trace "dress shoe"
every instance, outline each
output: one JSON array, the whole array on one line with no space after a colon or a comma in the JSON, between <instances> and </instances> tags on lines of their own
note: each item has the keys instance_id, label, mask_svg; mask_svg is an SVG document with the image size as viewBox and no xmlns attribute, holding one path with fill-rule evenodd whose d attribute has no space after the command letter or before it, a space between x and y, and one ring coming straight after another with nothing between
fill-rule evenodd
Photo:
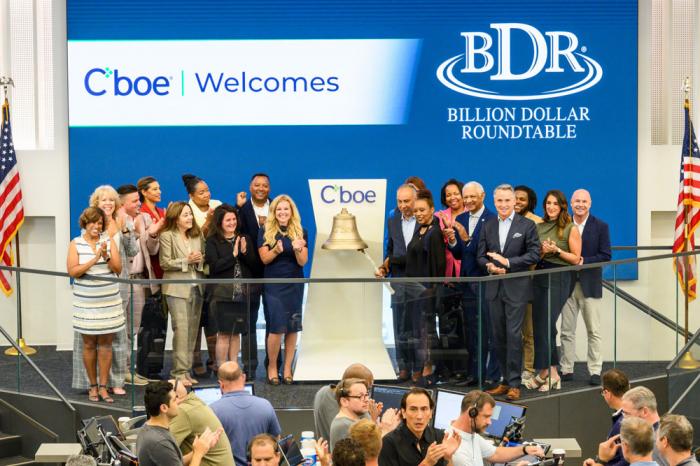
<instances>
[{"instance_id":1,"label":"dress shoe","mask_svg":"<svg viewBox=\"0 0 700 466\"><path fill-rule=\"evenodd\" d=\"M561 381L567 382L575 380L574 379L574 374L572 373L562 373L560 376Z\"/></svg>"},{"instance_id":2,"label":"dress shoe","mask_svg":"<svg viewBox=\"0 0 700 466\"><path fill-rule=\"evenodd\" d=\"M524 370L521 375L521 379L523 383L523 384L527 381L535 377L535 375L534 373L527 370Z\"/></svg>"},{"instance_id":3,"label":"dress shoe","mask_svg":"<svg viewBox=\"0 0 700 466\"><path fill-rule=\"evenodd\" d=\"M506 398L510 401L517 401L519 400L521 396L521 392L519 388L515 387L509 387L507 391L507 393Z\"/></svg>"},{"instance_id":4,"label":"dress shoe","mask_svg":"<svg viewBox=\"0 0 700 466\"><path fill-rule=\"evenodd\" d=\"M593 386L600 386L601 384L601 378L599 374L592 374L589 381L589 384ZM563 376L562 379L563 381Z\"/></svg>"},{"instance_id":5,"label":"dress shoe","mask_svg":"<svg viewBox=\"0 0 700 466\"><path fill-rule=\"evenodd\" d=\"M133 379L131 373L127 373L125 376L125 384L137 386L143 386L148 385L149 381L145 378L141 376L138 374L134 374Z\"/></svg>"},{"instance_id":6,"label":"dress shoe","mask_svg":"<svg viewBox=\"0 0 700 466\"><path fill-rule=\"evenodd\" d=\"M511 388L507 385L500 384L494 388L485 391L487 393L493 396L498 396L508 394Z\"/></svg>"},{"instance_id":7,"label":"dress shoe","mask_svg":"<svg viewBox=\"0 0 700 466\"><path fill-rule=\"evenodd\" d=\"M452 379L455 382L460 382L466 379L466 375L464 373L458 372L456 373L454 373Z\"/></svg>"},{"instance_id":8,"label":"dress shoe","mask_svg":"<svg viewBox=\"0 0 700 466\"><path fill-rule=\"evenodd\" d=\"M398 375L396 379L400 382L405 382L409 380L410 379L410 375L408 371L406 370L401 370Z\"/></svg>"}]
</instances>

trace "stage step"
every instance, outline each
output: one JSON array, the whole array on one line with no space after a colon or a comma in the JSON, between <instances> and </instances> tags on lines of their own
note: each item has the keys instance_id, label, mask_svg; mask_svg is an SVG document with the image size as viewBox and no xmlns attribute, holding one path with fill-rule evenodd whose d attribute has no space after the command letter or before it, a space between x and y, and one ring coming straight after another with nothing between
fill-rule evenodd
<instances>
[{"instance_id":1,"label":"stage step","mask_svg":"<svg viewBox=\"0 0 700 466\"><path fill-rule=\"evenodd\" d=\"M21 454L22 441L21 436L17 435L0 432L0 459Z\"/></svg>"},{"instance_id":2,"label":"stage step","mask_svg":"<svg viewBox=\"0 0 700 466\"><path fill-rule=\"evenodd\" d=\"M33 460L22 456L16 455L17 456L12 456L0 458L0 466L14 466L29 465L38 464Z\"/></svg>"}]
</instances>

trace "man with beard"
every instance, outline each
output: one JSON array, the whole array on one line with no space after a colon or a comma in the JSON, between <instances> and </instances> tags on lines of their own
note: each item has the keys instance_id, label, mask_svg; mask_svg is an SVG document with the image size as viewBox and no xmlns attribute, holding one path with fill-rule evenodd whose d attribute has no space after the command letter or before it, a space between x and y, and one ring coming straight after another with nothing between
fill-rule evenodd
<instances>
[{"instance_id":1,"label":"man with beard","mask_svg":"<svg viewBox=\"0 0 700 466\"><path fill-rule=\"evenodd\" d=\"M496 447L492 442L484 439L481 435L491 423L491 419L495 405L495 400L490 394L481 391L475 390L465 394L461 404L461 412L459 416L446 431L458 434L462 438L459 447L452 457L453 466L483 466L485 459L491 463L506 463L524 455L530 455L544 458L544 452L541 447L536 445L507 447L503 446Z\"/></svg>"}]
</instances>

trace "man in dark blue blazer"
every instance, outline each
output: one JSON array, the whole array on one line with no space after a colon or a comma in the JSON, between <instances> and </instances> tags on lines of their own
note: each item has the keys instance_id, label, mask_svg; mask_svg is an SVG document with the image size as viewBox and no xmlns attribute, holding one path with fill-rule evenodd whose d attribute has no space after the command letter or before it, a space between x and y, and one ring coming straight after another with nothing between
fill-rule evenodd
<instances>
[{"instance_id":1,"label":"man in dark blue blazer","mask_svg":"<svg viewBox=\"0 0 700 466\"><path fill-rule=\"evenodd\" d=\"M514 212L515 196L512 186L503 183L494 190L494 202L498 215L484 222L480 236L476 261L490 274L497 275L527 271L530 266L538 262L540 258L540 243L534 222L519 215ZM496 351L503 379L501 384L487 392L493 395L506 395L509 400L518 400L520 396L522 361L522 323L526 306L531 294L531 281L529 277L498 280L486 282L485 294L488 301Z\"/></svg>"},{"instance_id":2,"label":"man in dark blue blazer","mask_svg":"<svg viewBox=\"0 0 700 466\"><path fill-rule=\"evenodd\" d=\"M257 173L252 176L250 184L250 199L244 191L237 194L237 204L239 208L239 230L250 237L253 243L253 249L256 260L255 265L250 267L252 278L263 278L264 272L264 265L260 259L257 246L258 232L269 214L270 196L270 184L268 175L261 173ZM258 364L257 353L257 331L256 326L262 294L262 287L251 285L249 323L248 335L243 335L241 354L244 362L249 360L249 364L245 364L245 372L247 380L254 380ZM267 367L267 351L266 353L265 367ZM266 314L264 321L268 322Z\"/></svg>"},{"instance_id":3,"label":"man in dark blue blazer","mask_svg":"<svg viewBox=\"0 0 700 466\"><path fill-rule=\"evenodd\" d=\"M416 190L408 185L401 185L397 191L397 208L392 210L387 221L387 235L385 247L385 260L379 268L377 275L381 277L389 276L396 277L405 277L406 248L416 230L419 226L413 213L416 196ZM395 291L391 298L395 344L396 360L399 371L398 379L402 381L408 380L413 372L422 371L422 367L414 368L412 364L412 354L410 340L412 333L410 326L410 320L406 314L406 293L405 284L396 283L392 285Z\"/></svg>"},{"instance_id":4,"label":"man in dark blue blazer","mask_svg":"<svg viewBox=\"0 0 700 466\"><path fill-rule=\"evenodd\" d=\"M602 298L602 268L580 270L571 295L562 309L561 340L561 350L562 356L560 361L562 376L562 380L572 380L575 359L575 338L578 314L581 310L587 331L588 339L587 365L590 377L589 384L599 386L602 366L600 319L600 305ZM590 194L585 189L579 189L572 194L571 201L574 222L582 236L582 248L580 264L606 262L611 259L611 250L609 228L606 223L590 214L591 200Z\"/></svg>"},{"instance_id":5,"label":"man in dark blue blazer","mask_svg":"<svg viewBox=\"0 0 700 466\"><path fill-rule=\"evenodd\" d=\"M483 381L487 384L500 379L500 373L493 348L491 326L483 284L465 282L462 286L462 306L464 311L466 342L468 357L466 362L467 378L456 383L457 386L471 386ZM454 227L444 229L448 236L448 246L455 259L461 260L460 277L479 277L487 274L477 261L478 243L483 224L496 215L484 206L485 193L481 184L472 181L465 184L462 191L465 204L465 212L456 217ZM479 340L481 344L481 374L479 374ZM481 299L479 299L479 289L481 289Z\"/></svg>"}]
</instances>

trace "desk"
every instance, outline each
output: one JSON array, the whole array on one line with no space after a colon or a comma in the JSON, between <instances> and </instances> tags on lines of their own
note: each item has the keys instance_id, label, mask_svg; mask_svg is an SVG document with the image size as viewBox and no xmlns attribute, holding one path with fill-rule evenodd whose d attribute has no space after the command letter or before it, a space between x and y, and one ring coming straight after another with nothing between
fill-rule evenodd
<instances>
[{"instance_id":1,"label":"desk","mask_svg":"<svg viewBox=\"0 0 700 466\"><path fill-rule=\"evenodd\" d=\"M533 439L537 442L543 443L551 445L548 455L551 456L553 449L565 449L566 458L567 460L571 458L581 458L582 453L580 446L575 438L559 438L545 439L540 438L536 439Z\"/></svg>"},{"instance_id":2,"label":"desk","mask_svg":"<svg viewBox=\"0 0 700 466\"><path fill-rule=\"evenodd\" d=\"M77 455L82 453L82 446L78 443L42 443L35 454L35 461L39 463L65 463L70 456Z\"/></svg>"}]
</instances>

